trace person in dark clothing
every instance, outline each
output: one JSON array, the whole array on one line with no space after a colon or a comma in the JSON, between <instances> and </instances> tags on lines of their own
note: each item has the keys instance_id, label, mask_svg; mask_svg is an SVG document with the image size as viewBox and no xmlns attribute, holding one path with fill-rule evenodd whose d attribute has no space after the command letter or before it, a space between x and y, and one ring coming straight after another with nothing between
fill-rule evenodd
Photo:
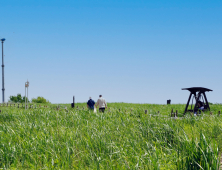
<instances>
[{"instance_id":1,"label":"person in dark clothing","mask_svg":"<svg viewBox=\"0 0 222 170\"><path fill-rule=\"evenodd\" d=\"M200 110L204 110L204 106L203 102L199 101L198 100L197 106L198 104L198 109Z\"/></svg>"},{"instance_id":2,"label":"person in dark clothing","mask_svg":"<svg viewBox=\"0 0 222 170\"><path fill-rule=\"evenodd\" d=\"M87 103L87 106L90 110L94 110L94 106L95 104L94 100L90 99L92 98L90 96L89 99Z\"/></svg>"},{"instance_id":3,"label":"person in dark clothing","mask_svg":"<svg viewBox=\"0 0 222 170\"><path fill-rule=\"evenodd\" d=\"M195 111L194 115L196 115L198 110L199 110L199 113L202 113L200 112L204 110L204 103L200 101L198 101L197 104L197 108L195 108L195 110L193 111Z\"/></svg>"}]
</instances>

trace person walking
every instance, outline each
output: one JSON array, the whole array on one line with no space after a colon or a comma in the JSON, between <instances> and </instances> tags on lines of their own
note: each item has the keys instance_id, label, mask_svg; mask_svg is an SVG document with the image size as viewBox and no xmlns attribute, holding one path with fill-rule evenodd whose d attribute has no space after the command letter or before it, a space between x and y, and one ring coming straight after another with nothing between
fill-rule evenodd
<instances>
[{"instance_id":1,"label":"person walking","mask_svg":"<svg viewBox=\"0 0 222 170\"><path fill-rule=\"evenodd\" d=\"M87 103L87 108L88 106L89 110L94 110L94 106L95 104L94 99L93 101L91 97L89 97L89 99Z\"/></svg>"},{"instance_id":2,"label":"person walking","mask_svg":"<svg viewBox=\"0 0 222 170\"><path fill-rule=\"evenodd\" d=\"M106 102L104 98L102 98L102 95L99 95L99 99L97 100L96 107L96 109L99 104L99 110L100 112L104 112L106 110L104 109L108 107L107 106Z\"/></svg>"}]
</instances>

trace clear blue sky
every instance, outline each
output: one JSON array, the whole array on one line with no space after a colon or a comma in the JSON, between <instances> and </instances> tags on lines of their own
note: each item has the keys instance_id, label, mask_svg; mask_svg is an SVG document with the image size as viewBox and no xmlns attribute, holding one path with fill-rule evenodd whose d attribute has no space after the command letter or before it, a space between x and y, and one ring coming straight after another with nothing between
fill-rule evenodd
<instances>
[{"instance_id":1,"label":"clear blue sky","mask_svg":"<svg viewBox=\"0 0 222 170\"><path fill-rule=\"evenodd\" d=\"M101 93L108 102L157 103L166 103L166 99L171 99L173 103L186 103L189 93L180 89L197 86L210 88L214 91L207 94L210 102L217 103L222 103L222 83L221 79L222 47L222 0L188 0L184 1L170 0L94 0L0 0L0 38L7 38L4 44L5 54L5 88L6 100L20 92L23 96L25 92L25 82L28 78L30 82L29 94L30 98L42 96L54 103L71 103L74 94L77 102L86 102L91 95L95 101Z\"/></svg>"}]
</instances>

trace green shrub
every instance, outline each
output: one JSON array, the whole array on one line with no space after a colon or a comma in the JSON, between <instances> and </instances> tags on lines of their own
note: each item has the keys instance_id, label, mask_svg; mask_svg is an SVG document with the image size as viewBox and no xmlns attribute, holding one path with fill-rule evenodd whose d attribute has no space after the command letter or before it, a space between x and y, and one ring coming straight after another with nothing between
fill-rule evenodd
<instances>
[{"instance_id":1,"label":"green shrub","mask_svg":"<svg viewBox=\"0 0 222 170\"><path fill-rule=\"evenodd\" d=\"M34 103L51 103L49 101L44 98L39 96L40 97L35 98L37 99L33 98L32 101Z\"/></svg>"},{"instance_id":2,"label":"green shrub","mask_svg":"<svg viewBox=\"0 0 222 170\"><path fill-rule=\"evenodd\" d=\"M16 102L23 103L25 102L25 96L22 97L21 94L17 94L17 96L10 96L9 98L9 102L13 102L18 103ZM29 103L28 97L27 100Z\"/></svg>"}]
</instances>

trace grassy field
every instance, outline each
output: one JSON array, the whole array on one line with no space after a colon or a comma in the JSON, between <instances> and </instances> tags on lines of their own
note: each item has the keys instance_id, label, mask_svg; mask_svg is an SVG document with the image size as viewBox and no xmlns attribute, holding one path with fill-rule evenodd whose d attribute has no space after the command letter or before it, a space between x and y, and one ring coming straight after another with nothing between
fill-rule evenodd
<instances>
[{"instance_id":1,"label":"grassy field","mask_svg":"<svg viewBox=\"0 0 222 170\"><path fill-rule=\"evenodd\" d=\"M179 113L183 113L185 106L181 104L173 105L137 104L115 103L108 103L108 108L105 113L94 113L87 110L85 104L77 103L78 108L72 109L69 104L60 105L60 109L57 111L57 105L48 105L47 108L43 106L26 110L24 108L8 107L0 107L0 168L3 169L157 169L189 169L195 170L199 169L210 170L214 170L219 169L221 148L222 144L222 115L217 116L218 111L222 110L222 105L218 104L210 105L213 116L208 111L200 116L195 117L188 114L183 118L174 119L170 117L171 109L178 110ZM143 112L147 110L147 115ZM63 109L67 106L67 110Z\"/></svg>"}]
</instances>

